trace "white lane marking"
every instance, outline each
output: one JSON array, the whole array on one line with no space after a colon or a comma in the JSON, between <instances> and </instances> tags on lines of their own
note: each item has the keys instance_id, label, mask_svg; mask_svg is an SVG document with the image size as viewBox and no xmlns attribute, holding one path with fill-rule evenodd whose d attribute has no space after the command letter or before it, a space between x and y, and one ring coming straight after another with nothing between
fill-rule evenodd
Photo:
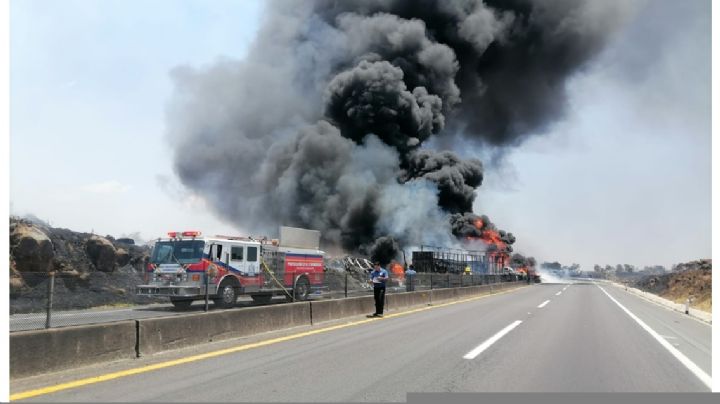
<instances>
[{"instance_id":1,"label":"white lane marking","mask_svg":"<svg viewBox=\"0 0 720 404\"><path fill-rule=\"evenodd\" d=\"M545 301L536 307L541 308L542 308L547 305L550 301L551 300L547 300Z\"/></svg>"},{"instance_id":2,"label":"white lane marking","mask_svg":"<svg viewBox=\"0 0 720 404\"><path fill-rule=\"evenodd\" d=\"M564 291L570 286L566 286L563 288L563 292Z\"/></svg>"},{"instance_id":3,"label":"white lane marking","mask_svg":"<svg viewBox=\"0 0 720 404\"><path fill-rule=\"evenodd\" d=\"M662 337L668 339L677 339L677 337L671 336L659 335Z\"/></svg>"},{"instance_id":4,"label":"white lane marking","mask_svg":"<svg viewBox=\"0 0 720 404\"><path fill-rule=\"evenodd\" d=\"M562 291L560 291L556 293L556 296L558 296L562 294Z\"/></svg>"},{"instance_id":5,"label":"white lane marking","mask_svg":"<svg viewBox=\"0 0 720 404\"><path fill-rule=\"evenodd\" d=\"M667 341L659 334L651 328L614 298L603 288L601 286L597 285L603 292L627 314L664 347L702 382L710 389L712 390L712 380L710 376L704 372L704 371Z\"/></svg>"},{"instance_id":6,"label":"white lane marking","mask_svg":"<svg viewBox=\"0 0 720 404\"><path fill-rule=\"evenodd\" d=\"M473 359L497 341L516 327L523 321L517 320L503 329L481 344L466 354L463 358L466 359Z\"/></svg>"}]
</instances>

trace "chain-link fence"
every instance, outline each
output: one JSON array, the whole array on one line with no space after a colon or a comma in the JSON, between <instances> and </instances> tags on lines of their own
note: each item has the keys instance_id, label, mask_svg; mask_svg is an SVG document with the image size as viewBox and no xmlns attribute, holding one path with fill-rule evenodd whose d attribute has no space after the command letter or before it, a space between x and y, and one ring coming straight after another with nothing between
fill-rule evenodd
<instances>
[{"instance_id":1,"label":"chain-link fence","mask_svg":"<svg viewBox=\"0 0 720 404\"><path fill-rule=\"evenodd\" d=\"M10 276L10 313L11 331L55 327L96 322L110 321L121 318L118 313L109 316L107 312L122 310L129 311L131 307L156 303L165 303L164 299L140 296L135 293L135 286L144 282L142 276L133 270L119 270L109 273L97 271L88 273L68 272L23 272Z\"/></svg>"},{"instance_id":2,"label":"chain-link fence","mask_svg":"<svg viewBox=\"0 0 720 404\"><path fill-rule=\"evenodd\" d=\"M133 319L182 313L172 307L168 298L143 296L136 294L136 286L146 283L142 274L132 270L107 273L98 271L89 273L63 272L23 273L11 277L10 314L10 330L15 331ZM387 293L395 293L471 286L518 280L515 275L468 275L429 273L420 273L410 276L392 273L386 284ZM364 296L374 294L366 271L344 271L328 270L314 281L308 299L313 300ZM250 297L241 295L237 307L267 304L254 301ZM202 312L205 308L203 299L198 299L189 310ZM271 302L280 302L284 296L278 296ZM216 309L212 301L208 308Z\"/></svg>"}]
</instances>

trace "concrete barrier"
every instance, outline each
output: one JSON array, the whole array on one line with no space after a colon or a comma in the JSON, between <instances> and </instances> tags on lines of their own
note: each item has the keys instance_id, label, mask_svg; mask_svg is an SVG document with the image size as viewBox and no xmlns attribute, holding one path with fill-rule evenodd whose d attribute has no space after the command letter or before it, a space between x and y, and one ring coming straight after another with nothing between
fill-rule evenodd
<instances>
[{"instance_id":1,"label":"concrete barrier","mask_svg":"<svg viewBox=\"0 0 720 404\"><path fill-rule=\"evenodd\" d=\"M336 319L364 314L370 314L375 312L374 296L363 296L343 299L314 301L310 302L312 315L312 324L314 324ZM386 299L390 296L386 294ZM386 308L388 302L386 300Z\"/></svg>"},{"instance_id":2,"label":"concrete barrier","mask_svg":"<svg viewBox=\"0 0 720 404\"><path fill-rule=\"evenodd\" d=\"M310 303L306 302L238 309L160 318L142 319L138 320L138 355L144 355L220 340L244 336L311 324Z\"/></svg>"},{"instance_id":3,"label":"concrete barrier","mask_svg":"<svg viewBox=\"0 0 720 404\"><path fill-rule=\"evenodd\" d=\"M131 359L139 356L216 341L317 323L375 312L373 295L353 298L294 303L190 314L168 317L132 320L100 324L59 328L46 330L15 332L10 334L10 373L12 378L23 377L86 365L122 359ZM403 308L491 293L495 291L524 285L522 282L386 294L386 310L398 310Z\"/></svg>"},{"instance_id":4,"label":"concrete barrier","mask_svg":"<svg viewBox=\"0 0 720 404\"><path fill-rule=\"evenodd\" d=\"M458 296L458 288L447 288L445 289L435 289L431 290L431 300L433 303L446 300L456 299Z\"/></svg>"},{"instance_id":5,"label":"concrete barrier","mask_svg":"<svg viewBox=\"0 0 720 404\"><path fill-rule=\"evenodd\" d=\"M134 320L110 323L78 326L41 330L14 332L10 334L9 344L10 350L10 378L23 377L77 367L85 365L122 359L136 358L136 324Z\"/></svg>"},{"instance_id":6,"label":"concrete barrier","mask_svg":"<svg viewBox=\"0 0 720 404\"><path fill-rule=\"evenodd\" d=\"M386 295L386 308L389 310L395 310L407 307L426 305L430 303L431 291L414 291L416 292L395 293Z\"/></svg>"}]
</instances>

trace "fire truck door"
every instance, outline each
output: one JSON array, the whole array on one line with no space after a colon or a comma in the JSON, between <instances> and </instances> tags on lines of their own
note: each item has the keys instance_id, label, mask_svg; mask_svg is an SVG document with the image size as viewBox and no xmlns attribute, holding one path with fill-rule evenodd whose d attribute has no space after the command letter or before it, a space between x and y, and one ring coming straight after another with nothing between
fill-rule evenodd
<instances>
[{"instance_id":1,"label":"fire truck door","mask_svg":"<svg viewBox=\"0 0 720 404\"><path fill-rule=\"evenodd\" d=\"M246 263L244 257L244 246L232 246L231 249L229 266L239 271L244 274L248 273L247 272Z\"/></svg>"},{"instance_id":2,"label":"fire truck door","mask_svg":"<svg viewBox=\"0 0 720 404\"><path fill-rule=\"evenodd\" d=\"M258 247L254 246L247 246L247 257L246 261L248 274L253 275L258 275L259 273Z\"/></svg>"}]
</instances>

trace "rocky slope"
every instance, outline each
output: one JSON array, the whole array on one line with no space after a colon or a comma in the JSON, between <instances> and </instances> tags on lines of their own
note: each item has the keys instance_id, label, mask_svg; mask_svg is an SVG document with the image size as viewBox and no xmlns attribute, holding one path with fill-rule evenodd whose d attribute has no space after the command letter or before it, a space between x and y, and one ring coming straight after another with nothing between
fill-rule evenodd
<instances>
[{"instance_id":1,"label":"rocky slope","mask_svg":"<svg viewBox=\"0 0 720 404\"><path fill-rule=\"evenodd\" d=\"M656 294L664 298L680 303L684 303L688 297L692 296L692 307L706 311L711 311L712 307L712 296L711 292L712 284L712 259L704 259L681 264L674 267L672 272L661 275L646 276L634 282L634 287Z\"/></svg>"},{"instance_id":2,"label":"rocky slope","mask_svg":"<svg viewBox=\"0 0 720 404\"><path fill-rule=\"evenodd\" d=\"M79 309L97 306L123 304L139 304L151 302L148 298L135 296L134 287L143 282L143 270L151 248L141 245L135 245L132 239L117 239L52 227L40 222L10 217L10 299L11 313L43 310L45 306L49 273L55 273L55 295L52 306L58 309Z\"/></svg>"}]
</instances>

